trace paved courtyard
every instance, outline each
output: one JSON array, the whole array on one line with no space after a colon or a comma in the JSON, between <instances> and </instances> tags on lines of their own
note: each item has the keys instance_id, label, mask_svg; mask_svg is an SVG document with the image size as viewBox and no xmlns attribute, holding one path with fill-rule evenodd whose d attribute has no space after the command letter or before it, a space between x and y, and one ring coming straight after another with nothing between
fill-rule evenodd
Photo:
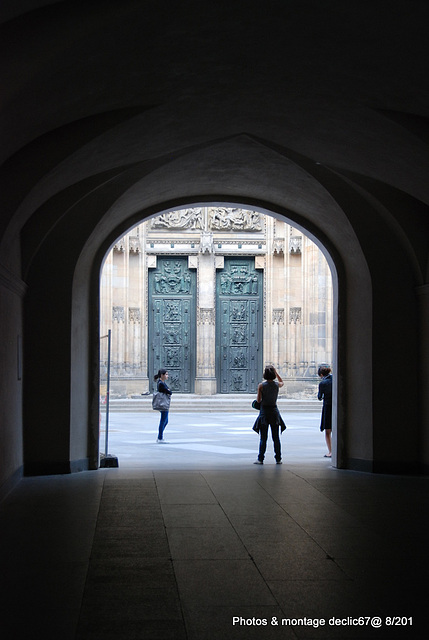
<instances>
[{"instance_id":1,"label":"paved courtyard","mask_svg":"<svg viewBox=\"0 0 429 640\"><path fill-rule=\"evenodd\" d=\"M192 468L228 466L247 466L255 461L257 456L259 437L252 429L253 423L258 415L256 411L241 413L229 413L225 412L201 414L195 413L175 413L173 408L169 414L169 422L164 433L164 437L168 444L156 444L159 412L148 413L112 412L109 416L108 453L117 456L121 467ZM326 447L323 434L319 430L320 412L288 412L282 414L288 428L281 436L283 463L290 465L311 462L318 462L322 465L330 465L330 461L324 458ZM271 436L269 436L265 464L275 464ZM105 452L105 416L103 414L100 445L101 452Z\"/></svg>"}]
</instances>

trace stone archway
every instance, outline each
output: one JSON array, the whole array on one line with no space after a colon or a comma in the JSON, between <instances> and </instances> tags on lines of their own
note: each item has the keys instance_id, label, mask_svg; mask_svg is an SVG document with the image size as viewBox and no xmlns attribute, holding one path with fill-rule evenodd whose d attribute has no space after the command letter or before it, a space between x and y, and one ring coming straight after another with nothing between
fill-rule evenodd
<instances>
[{"instance_id":1,"label":"stone archway","mask_svg":"<svg viewBox=\"0 0 429 640\"><path fill-rule=\"evenodd\" d=\"M238 203L251 205L264 212L291 220L322 248L332 270L337 321L333 327L338 350L334 355L334 365L338 375L334 392L336 400L337 441L333 462L338 467L371 470L388 469L400 455L405 465L416 459L417 434L407 441L405 453L398 429L392 433L392 424L400 425L409 414L408 408L391 407L389 390L382 385L385 367L393 366L404 347L400 344L395 355L389 352L387 342L400 318L392 322L391 307L394 299L378 283L384 282L386 263L398 275L396 284L409 299L412 268L406 263L406 252L399 250L400 238L387 229L371 203L351 184L329 170L289 151L282 156L267 145L261 156L261 141L251 141L247 135L214 143L167 162L142 176L142 167L136 166L94 189L78 201L61 222L81 234L82 242L73 248L71 289L65 278L55 293L70 301L71 339L61 344L61 358L70 374L70 381L55 380L60 393L69 393L70 407L57 405L63 422L70 425L58 434L58 416L44 421L44 439L54 432L67 468L98 467L98 294L100 269L106 252L116 239L142 219L182 205L195 206L205 202L232 205ZM368 224L389 236L390 242L383 245L384 259L382 268L373 258L372 235L368 236ZM92 230L72 227L77 217L84 217L90 205ZM33 456L43 448L43 440L34 441L38 429L31 429L27 435ZM47 269L58 246L53 235L50 239L51 252L44 253L43 262ZM36 286L28 312L33 314L33 328L38 314ZM43 382L35 370L30 380L35 395ZM28 404L27 411L41 411L35 402ZM417 390L410 381L408 392L415 397ZM43 420L32 414L31 423ZM410 299L410 312L414 315L415 310ZM55 232L61 231L61 225L56 225ZM42 282L34 271L35 281ZM374 286L378 297L374 299Z\"/></svg>"},{"instance_id":2,"label":"stone archway","mask_svg":"<svg viewBox=\"0 0 429 640\"><path fill-rule=\"evenodd\" d=\"M56 52L54 68L43 55L32 66L24 65L19 34L25 32L26 14L5 24L12 55L22 72L14 75L5 112L10 126L5 132L2 254L2 280L7 283L4 341L8 373L4 375L7 446L6 475L24 465L29 471L80 468L91 458L93 447L88 422L93 420L95 332L92 319L98 312L94 288L103 254L111 242L138 219L186 202L248 203L292 219L320 240L336 265L338 292L339 373L338 402L342 437L340 463L347 467L398 471L428 464L427 339L427 236L428 200L425 108L420 99L421 76L411 73L420 54L414 50L408 60L391 45L389 56L376 57L375 74L350 75L350 50L365 61L377 50L378 30L373 31L369 48L352 47L359 39L358 29L351 30L345 46L343 22L334 11L328 25L332 44L327 55L331 64L308 64L322 48L316 36L305 49L290 46L290 39L274 38L277 56L272 57L273 33L279 35L275 10L262 30L258 21L240 20L240 11L225 23L223 11L214 14L210 31L192 28L192 46L181 47L186 28L177 28L176 20L165 26L171 38L158 39L156 30L140 39L141 25L147 26L147 12L131 22L129 10L74 15L82 30L78 55L72 41L63 47L69 21L57 2L49 7L51 29L47 29L44 50ZM224 47L215 46L222 19L232 35L253 33L262 46L242 48L242 38L226 38ZM23 383L15 377L16 341L25 315ZM391 377L399 364L408 368L401 385L402 400L392 402ZM289 32L300 43L309 23L299 16L289 24ZM120 32L127 56L111 57L111 34ZM400 90L395 65L385 63L396 55L407 82ZM60 88L58 101L45 100L52 86ZM402 26L396 15L389 21L389 29ZM43 411L43 399L49 390L49 413ZM318 25L319 13L309 13L310 23ZM205 25L201 11L194 25ZM177 65L167 63L181 51ZM130 27L137 38L129 39ZM347 83L337 82L342 73Z\"/></svg>"},{"instance_id":3,"label":"stone archway","mask_svg":"<svg viewBox=\"0 0 429 640\"><path fill-rule=\"evenodd\" d=\"M81 256L81 265L83 272L91 262L93 266L92 289L92 295L95 299L94 308L97 308L95 285L96 281L98 286L98 275L100 266L96 267L95 264L101 265L102 257L109 246L119 235L132 226L139 219L144 218L144 212L140 207L136 209L134 215L130 216L119 226L112 226L111 233L107 236L103 245L99 245L97 254L99 262L93 263L94 254L93 249L90 249L90 242ZM342 269L341 260L338 260L338 254L335 260L328 252L325 246L320 242L320 237L324 237L323 231L319 229L312 223L303 226L303 217L283 208L284 214L288 220L292 219L297 226L301 226L305 231L306 234L311 236L318 245L324 247L325 254L328 258L329 263L334 274L334 288L336 299L335 307L338 307L338 282L335 280L337 276L337 268L341 273ZM96 396L98 398L98 392L95 392L95 385L93 388L93 400L88 409L91 413L92 406L92 414L93 436L90 438L93 443L97 442L98 412L96 408ZM340 423L344 411L341 399L345 397L344 389L339 388L340 393L336 392L338 411L336 418ZM155 210L151 207L148 211L149 214L159 214L163 211L167 211L170 207L163 206ZM75 384L80 386L85 379L85 376L80 375L76 377ZM281 211L282 207L278 205L274 208L274 215L281 217L282 215ZM220 198L214 201L222 204L229 203L234 204L234 201L228 200L223 200ZM115 206L106 214L106 218L110 216L115 217ZM267 207L261 209L266 212L273 216L273 208L271 205L270 208ZM93 327L93 337L92 341L93 345L93 349L96 349L95 344L95 327ZM132 192L136 187L130 190L129 195L135 203L135 196ZM93 240L99 242L100 234L96 239L96 234L93 234ZM96 381L97 375L91 375L91 382ZM261 208L261 202L260 200L256 202L259 211ZM192 203L187 202L186 204L196 205L203 200ZM341 454L338 461L340 467L342 465ZM95 352L91 359L95 363L96 357ZM93 458L93 463L96 467L96 454ZM337 336L338 327L336 324L334 331ZM318 237L313 233L316 229L318 232ZM84 340L80 340L80 345L84 345ZM354 259L356 259L356 252L353 251ZM79 411L82 411L82 405L79 405ZM204 202L214 202L211 199ZM85 267L86 258L89 261ZM177 202L180 202L181 198L179 196ZM97 420L93 420L96 414ZM341 452L341 446L337 449ZM337 352L334 357L337 359ZM341 445L341 438L338 443ZM310 226L312 231L307 228ZM352 352L349 348L348 353ZM139 185L139 187L143 187L143 185ZM76 279L75 283L79 282ZM88 322L91 320L88 317ZM359 351L362 355L362 350ZM334 457L334 462L337 460ZM364 268L364 261L362 265Z\"/></svg>"}]
</instances>

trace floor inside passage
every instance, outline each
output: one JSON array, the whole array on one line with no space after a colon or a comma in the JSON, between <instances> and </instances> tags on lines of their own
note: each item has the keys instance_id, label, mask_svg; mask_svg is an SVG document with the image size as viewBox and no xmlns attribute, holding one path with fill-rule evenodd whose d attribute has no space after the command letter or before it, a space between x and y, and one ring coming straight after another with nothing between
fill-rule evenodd
<instances>
[{"instance_id":1,"label":"floor inside passage","mask_svg":"<svg viewBox=\"0 0 429 640\"><path fill-rule=\"evenodd\" d=\"M327 458L323 436L318 429L320 412L283 415L289 429L282 435L283 465L276 465L270 440L264 466L254 466L259 438L251 429L256 412L239 414L171 414L165 433L168 444L156 444L157 414L112 413L109 433L110 453L118 456L119 467L70 475L24 478L0 506L2 607L1 620L5 639L42 637L46 640L138 639L187 640L310 638L427 638L426 583L428 564L429 479L367 474L333 469Z\"/></svg>"}]
</instances>

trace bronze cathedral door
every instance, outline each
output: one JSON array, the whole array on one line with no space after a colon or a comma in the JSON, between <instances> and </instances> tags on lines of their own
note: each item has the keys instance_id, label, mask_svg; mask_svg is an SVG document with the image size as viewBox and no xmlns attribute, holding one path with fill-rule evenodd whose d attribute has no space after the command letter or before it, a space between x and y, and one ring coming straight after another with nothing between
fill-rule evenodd
<instances>
[{"instance_id":1,"label":"bronze cathedral door","mask_svg":"<svg viewBox=\"0 0 429 640\"><path fill-rule=\"evenodd\" d=\"M194 389L195 372L196 284L195 272L188 269L188 259L179 257L175 258L157 257L157 268L149 271L149 343L148 348L149 380L153 381L154 374L161 368L167 369L169 373L168 385L174 391L180 393L192 393Z\"/></svg>"},{"instance_id":2,"label":"bronze cathedral door","mask_svg":"<svg viewBox=\"0 0 429 640\"><path fill-rule=\"evenodd\" d=\"M261 378L262 370L263 319L262 272L255 269L254 258L225 258L224 269L217 272L217 309L216 320L217 328L216 353L218 388L219 393L255 393Z\"/></svg>"}]
</instances>

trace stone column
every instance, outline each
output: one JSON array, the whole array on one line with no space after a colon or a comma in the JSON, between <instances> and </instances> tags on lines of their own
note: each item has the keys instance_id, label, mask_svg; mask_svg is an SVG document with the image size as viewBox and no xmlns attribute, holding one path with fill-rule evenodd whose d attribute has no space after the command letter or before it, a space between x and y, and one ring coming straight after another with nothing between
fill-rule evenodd
<instances>
[{"instance_id":1,"label":"stone column","mask_svg":"<svg viewBox=\"0 0 429 640\"><path fill-rule=\"evenodd\" d=\"M111 365L111 373L112 377L118 376L119 377L123 370L125 343L125 306L114 305L112 309L112 332ZM112 386L111 391L115 392Z\"/></svg>"},{"instance_id":2,"label":"stone column","mask_svg":"<svg viewBox=\"0 0 429 640\"><path fill-rule=\"evenodd\" d=\"M204 252L199 255L198 262L197 321L197 334L196 338L197 348L197 368L195 384L195 394L200 395L216 395L217 387L215 364L215 347L216 343L215 326L215 293L216 289L215 274L215 257L209 246Z\"/></svg>"},{"instance_id":3,"label":"stone column","mask_svg":"<svg viewBox=\"0 0 429 640\"><path fill-rule=\"evenodd\" d=\"M142 382L142 393L146 392L151 393L153 390L153 380L154 372L150 371L148 375L149 359L149 350L150 346L148 342L149 340L148 330L149 318L149 293L148 289L149 285L149 270L157 268L157 256L152 254L145 254L142 269L143 274L142 277L142 309L144 309L142 320L142 371L143 375ZM145 246L146 238L144 235L142 245Z\"/></svg>"},{"instance_id":4,"label":"stone column","mask_svg":"<svg viewBox=\"0 0 429 640\"><path fill-rule=\"evenodd\" d=\"M280 373L280 367L282 360L282 351L283 335L281 335L281 330L280 325L284 326L284 308L274 308L272 311L272 323L273 327L272 348L272 352L273 356L272 360L274 364Z\"/></svg>"},{"instance_id":5,"label":"stone column","mask_svg":"<svg viewBox=\"0 0 429 640\"><path fill-rule=\"evenodd\" d=\"M141 375L141 307L129 307L128 311L129 313L129 339L131 343L131 350L130 354L131 358L131 366L132 380L128 382L127 391L127 396L134 394L143 393L142 384L140 379Z\"/></svg>"},{"instance_id":6,"label":"stone column","mask_svg":"<svg viewBox=\"0 0 429 640\"><path fill-rule=\"evenodd\" d=\"M100 386L101 384L100 394L104 397L106 392L107 336L108 330L112 328L112 309L113 309L112 294L113 253L109 253L102 271L101 281L100 312L101 321L100 322L100 334L101 338L100 345Z\"/></svg>"}]
</instances>

